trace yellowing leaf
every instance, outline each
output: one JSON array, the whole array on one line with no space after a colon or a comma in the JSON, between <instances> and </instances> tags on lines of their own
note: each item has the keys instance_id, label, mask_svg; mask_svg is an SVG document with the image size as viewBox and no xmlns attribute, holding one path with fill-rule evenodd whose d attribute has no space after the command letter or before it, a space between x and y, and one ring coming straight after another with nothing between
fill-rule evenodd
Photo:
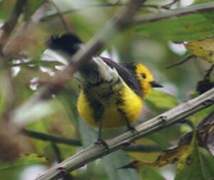
<instances>
[{"instance_id":1,"label":"yellowing leaf","mask_svg":"<svg viewBox=\"0 0 214 180\"><path fill-rule=\"evenodd\" d=\"M130 150L129 154L130 156L139 161L143 162L143 164L150 164L154 162L160 154L161 153L157 151L141 152L131 152ZM134 143L134 144L138 145L141 144L145 146L145 147L151 146L149 147L154 146L158 144L156 143L152 140L147 138L142 138L138 140Z\"/></svg>"},{"instance_id":2,"label":"yellowing leaf","mask_svg":"<svg viewBox=\"0 0 214 180\"><path fill-rule=\"evenodd\" d=\"M154 163L154 165L159 166L163 166L168 164L172 164L176 162L180 159L180 160L182 159L186 159L187 155L188 157L188 153L190 150L190 146L188 145L181 145L183 146L178 146L174 148L166 150L163 154L162 153Z\"/></svg>"},{"instance_id":3,"label":"yellowing leaf","mask_svg":"<svg viewBox=\"0 0 214 180\"><path fill-rule=\"evenodd\" d=\"M186 158L180 159L180 161L178 163L177 169L176 176L175 180L181 180L179 179L186 180L192 179L197 180L204 180L213 179L214 175L213 171L214 165L214 158L208 154L205 150L201 149L198 145L197 139L195 137L193 140L193 143L191 143L191 150Z\"/></svg>"},{"instance_id":4,"label":"yellowing leaf","mask_svg":"<svg viewBox=\"0 0 214 180\"><path fill-rule=\"evenodd\" d=\"M212 38L210 39L200 40L196 41L192 41L188 43L185 45L188 50L194 55L198 57L202 58L210 63L214 63L214 38Z\"/></svg>"},{"instance_id":5,"label":"yellowing leaf","mask_svg":"<svg viewBox=\"0 0 214 180\"><path fill-rule=\"evenodd\" d=\"M146 165L146 164L139 161L133 161L119 168L120 169L137 169L140 173L142 179L145 180L154 180L152 179L159 180L164 180L164 179L158 171L157 168L149 166L150 165Z\"/></svg>"}]
</instances>

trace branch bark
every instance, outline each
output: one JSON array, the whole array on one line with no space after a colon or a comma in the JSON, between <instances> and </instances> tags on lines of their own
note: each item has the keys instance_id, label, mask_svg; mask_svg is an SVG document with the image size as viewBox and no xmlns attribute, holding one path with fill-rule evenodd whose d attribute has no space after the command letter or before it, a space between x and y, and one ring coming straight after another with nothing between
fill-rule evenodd
<instances>
[{"instance_id":1,"label":"branch bark","mask_svg":"<svg viewBox=\"0 0 214 180\"><path fill-rule=\"evenodd\" d=\"M23 129L22 131L23 135L27 136L27 137L42 141L47 141L56 144L64 144L72 146L76 146L78 147L82 146L82 145L81 141L77 139L73 139L60 136L49 134L41 132L39 132L32 130L27 129ZM128 147L124 147L123 150L133 152L158 152L163 150L160 146L156 145L144 145L138 144L140 145L129 145Z\"/></svg>"},{"instance_id":2,"label":"branch bark","mask_svg":"<svg viewBox=\"0 0 214 180\"><path fill-rule=\"evenodd\" d=\"M19 18L22 13L25 6L27 2L27 0L17 0L13 10L7 21L5 22L1 29L2 29L3 32L2 33L0 39L0 49L1 53L3 53L2 50L3 50L3 46L5 45L9 38L17 23Z\"/></svg>"},{"instance_id":3,"label":"branch bark","mask_svg":"<svg viewBox=\"0 0 214 180\"><path fill-rule=\"evenodd\" d=\"M175 17L182 16L190 14L198 13L203 12L213 11L214 9L214 2L207 2L209 3L198 4L190 6L184 8L180 8L160 13L148 15L147 16L143 16L135 17L133 21L133 24L137 25L138 24L154 22L159 21L165 19L173 18Z\"/></svg>"},{"instance_id":4,"label":"branch bark","mask_svg":"<svg viewBox=\"0 0 214 180\"><path fill-rule=\"evenodd\" d=\"M84 149L73 156L58 164L48 170L43 174L36 180L49 180L60 176L62 169L68 171L72 171L81 167L88 163L120 149L129 144L133 141L141 137L158 130L169 126L198 111L214 104L214 87L212 89L201 95L193 99L179 105L172 109L153 118L136 126L136 132L128 131L112 139L106 141L107 145L108 145L109 149L107 149L101 145L93 145L90 147Z\"/></svg>"}]
</instances>

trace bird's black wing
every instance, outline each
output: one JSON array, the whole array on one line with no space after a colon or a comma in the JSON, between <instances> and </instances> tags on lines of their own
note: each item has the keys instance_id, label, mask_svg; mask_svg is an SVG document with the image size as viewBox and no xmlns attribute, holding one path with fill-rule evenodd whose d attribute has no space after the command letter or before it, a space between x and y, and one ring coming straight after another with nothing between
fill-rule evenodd
<instances>
[{"instance_id":1,"label":"bird's black wing","mask_svg":"<svg viewBox=\"0 0 214 180\"><path fill-rule=\"evenodd\" d=\"M82 42L80 38L74 34L72 33L68 33L60 36L59 35L55 36L53 36L48 40L47 44L50 49L58 51L61 51L71 56L73 56L79 49L82 44ZM125 63L125 65L119 64L115 62L108 58L102 57L101 57L104 62L112 68L115 68L118 72L121 77L126 83L129 87L135 91L135 93L141 96L142 96L142 92L140 89L139 83L138 82L136 78L135 79L134 71L127 67ZM93 69L88 67L92 64L93 64L93 62L89 62L89 63L84 64L82 68L81 66L80 69L85 71ZM94 72L95 74L95 69Z\"/></svg>"},{"instance_id":2,"label":"bird's black wing","mask_svg":"<svg viewBox=\"0 0 214 180\"><path fill-rule=\"evenodd\" d=\"M134 72L132 72L127 68L121 64L119 64L115 62L110 59L105 57L101 57L104 62L112 68L115 68L120 76L126 83L129 87L135 91L135 93L139 95L140 96L142 96L142 93L138 82L136 78L135 77Z\"/></svg>"}]
</instances>

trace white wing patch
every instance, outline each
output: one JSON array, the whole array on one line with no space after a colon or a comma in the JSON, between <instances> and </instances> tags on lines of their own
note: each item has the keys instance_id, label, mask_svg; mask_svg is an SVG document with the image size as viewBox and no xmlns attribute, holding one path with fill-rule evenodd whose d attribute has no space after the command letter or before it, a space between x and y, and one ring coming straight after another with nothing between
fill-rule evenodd
<instances>
[{"instance_id":1,"label":"white wing patch","mask_svg":"<svg viewBox=\"0 0 214 180\"><path fill-rule=\"evenodd\" d=\"M101 79L104 79L102 80L110 82L114 82L118 81L118 79L122 80L119 75L116 69L114 68L112 68L105 63L100 57L94 57L93 60L97 65L99 73L101 77Z\"/></svg>"}]
</instances>

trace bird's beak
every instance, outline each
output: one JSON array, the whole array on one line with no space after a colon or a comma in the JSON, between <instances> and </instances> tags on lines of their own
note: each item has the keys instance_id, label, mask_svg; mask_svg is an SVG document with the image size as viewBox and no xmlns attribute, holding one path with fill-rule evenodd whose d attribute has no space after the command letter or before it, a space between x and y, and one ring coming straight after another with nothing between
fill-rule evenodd
<instances>
[{"instance_id":1,"label":"bird's beak","mask_svg":"<svg viewBox=\"0 0 214 180\"><path fill-rule=\"evenodd\" d=\"M163 86L155 81L152 81L151 84L151 86L155 88L159 88L163 87Z\"/></svg>"}]
</instances>

